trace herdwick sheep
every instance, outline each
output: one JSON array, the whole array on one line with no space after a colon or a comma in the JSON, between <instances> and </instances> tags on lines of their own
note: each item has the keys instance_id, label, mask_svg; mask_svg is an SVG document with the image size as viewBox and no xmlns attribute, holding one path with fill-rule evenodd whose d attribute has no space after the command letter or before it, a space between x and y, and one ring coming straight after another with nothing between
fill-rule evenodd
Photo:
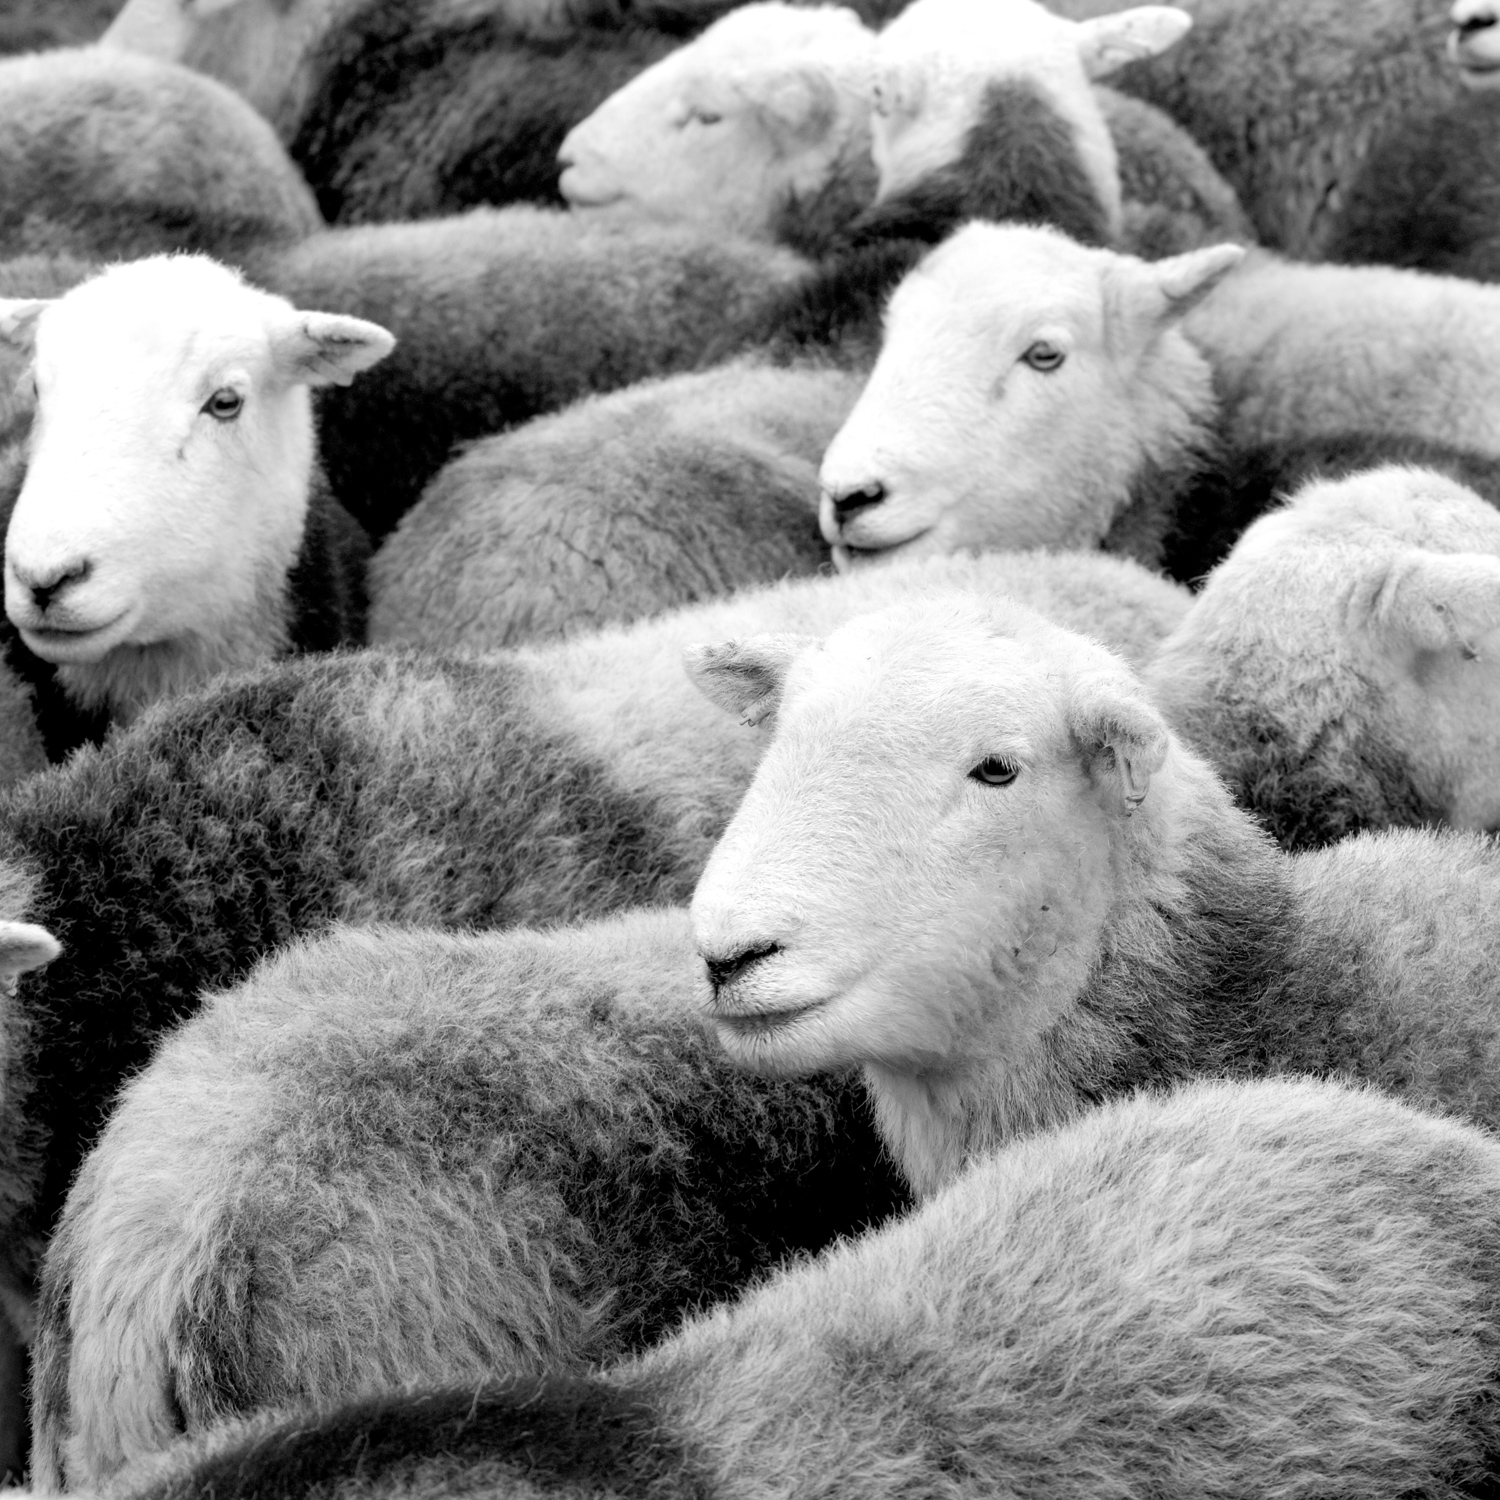
<instances>
[{"instance_id":1,"label":"herdwick sheep","mask_svg":"<svg viewBox=\"0 0 1500 1500\"><path fill-rule=\"evenodd\" d=\"M850 622L821 642L783 633L699 648L689 658L703 688L733 714L776 726L752 783L705 869L693 900L694 925L715 992L711 1010L723 1046L741 1064L777 1076L862 1064L883 1135L915 1191L925 1196L1013 1134L1053 1126L1104 1097L1197 1074L1346 1073L1493 1128L1500 1123L1500 931L1500 850L1479 834L1394 829L1297 856L1279 852L1203 761L1175 737L1137 679L1112 653L1017 606L950 596L905 604ZM1431 619L1431 591L1394 581L1383 604L1391 618Z\"/></svg>"},{"instance_id":2,"label":"herdwick sheep","mask_svg":"<svg viewBox=\"0 0 1500 1500\"><path fill-rule=\"evenodd\" d=\"M318 467L310 387L348 381L390 351L391 336L375 324L335 314L302 311L245 285L238 275L204 256L160 256L113 266L58 298L0 300L0 339L33 351L35 415L25 457L11 449L0 505L5 522L5 596L10 664L37 686L39 723L53 758L207 676L297 649L326 649L363 638L368 540L328 495Z\"/></svg>"},{"instance_id":3,"label":"herdwick sheep","mask_svg":"<svg viewBox=\"0 0 1500 1500\"><path fill-rule=\"evenodd\" d=\"M292 658L159 705L136 724L0 795L0 918L47 926L65 948L44 982L23 979L17 1002L4 1011L6 1076L0 1099L0 1281L23 1306L37 1250L121 1080L149 1057L159 1032L194 1009L202 989L232 983L269 949L339 919L491 928L600 915L627 905L684 898L754 770L759 738L712 711L681 673L681 649L691 639L768 629L826 630L859 611L946 585L1012 594L1108 641L1142 665L1187 611L1186 592L1126 562L1097 555L992 555L921 560L846 579L812 579L773 587L566 643L475 660L372 651Z\"/></svg>"},{"instance_id":4,"label":"herdwick sheep","mask_svg":"<svg viewBox=\"0 0 1500 1500\"><path fill-rule=\"evenodd\" d=\"M311 193L266 122L240 98L219 83L172 64L91 47L0 59L0 259L36 252L69 252L83 257L124 258L171 250L195 250L231 259L258 244L293 242L323 225Z\"/></svg>"},{"instance_id":5,"label":"herdwick sheep","mask_svg":"<svg viewBox=\"0 0 1500 1500\"><path fill-rule=\"evenodd\" d=\"M1046 1500L1330 1495L1378 1500L1400 1493L1452 1500L1482 1492L1497 1471L1496 1358L1500 1327L1495 1256L1500 1149L1486 1134L1379 1096L1306 1079L1248 1083L1214 1082L1112 1102L978 1161L912 1215L781 1274L735 1303L699 1317L641 1357L586 1379L560 1375L438 1392L391 1395L332 1411L303 1411L226 1428L124 1474L111 1500L331 1500L483 1494L501 1499L622 1495L724 1500L908 1500L915 1496L1023 1496Z\"/></svg>"},{"instance_id":6,"label":"herdwick sheep","mask_svg":"<svg viewBox=\"0 0 1500 1500\"><path fill-rule=\"evenodd\" d=\"M1500 23L1500 11L1493 0L1456 0L1449 13L1452 26L1447 43L1448 58L1455 66L1462 82L1471 90L1489 90L1500 86Z\"/></svg>"},{"instance_id":7,"label":"herdwick sheep","mask_svg":"<svg viewBox=\"0 0 1500 1500\"><path fill-rule=\"evenodd\" d=\"M807 272L807 262L789 250L683 226L616 224L542 209L475 210L450 220L332 230L251 262L252 279L299 305L323 308L379 322L397 336L396 354L350 389L324 393L319 409L321 451L333 493L377 540L391 529L461 442L483 437L592 393L693 366L715 340L737 345L759 327L764 308Z\"/></svg>"},{"instance_id":8,"label":"herdwick sheep","mask_svg":"<svg viewBox=\"0 0 1500 1500\"><path fill-rule=\"evenodd\" d=\"M876 181L868 140L875 39L849 10L762 1L739 8L626 85L570 132L559 155L566 169L558 186L576 209L695 219L718 210L726 177L740 185L734 225L742 232L778 239L812 255L840 250L856 215L874 199ZM1123 243L1144 254L1250 234L1233 194L1187 135L1154 107L1100 87L1084 114L1097 132L1100 112L1119 156L1119 183L1108 190L1124 198ZM964 144L982 112L983 87L998 60L1013 76L1044 69L1045 52L1023 58L1015 45L995 56L965 57L962 71L971 95L967 125L955 120L951 151L940 167L965 156ZM988 133L1016 144L1015 121L998 122ZM994 142L968 155L968 176L978 172ZM958 73L954 59L937 50L932 66ZM919 223L924 239L940 235L943 224ZM1049 150L1038 153L1045 177L1055 172ZM924 43L952 46L943 32Z\"/></svg>"},{"instance_id":9,"label":"herdwick sheep","mask_svg":"<svg viewBox=\"0 0 1500 1500\"><path fill-rule=\"evenodd\" d=\"M1278 492L1348 447L1367 459L1422 460L1451 447L1460 466L1500 455L1500 363L1489 346L1500 334L1500 292L1421 274L1293 265L1260 259L1236 246L1213 247L1152 263L1073 243L1043 227L972 224L930 254L897 290L887 310L883 348L860 399L823 458L820 523L840 562L868 552L945 550L958 546L1107 545L1188 580L1201 575Z\"/></svg>"},{"instance_id":10,"label":"herdwick sheep","mask_svg":"<svg viewBox=\"0 0 1500 1500\"><path fill-rule=\"evenodd\" d=\"M1361 828L1442 823L1493 830L1500 826L1500 676L1491 658L1500 622L1500 516L1493 507L1445 477L1426 470L1386 468L1337 482L1313 483L1293 495L1288 505L1256 521L1209 577L1192 608L1144 674L1154 700L1178 732L1210 760L1242 804L1258 814L1285 848L1309 847L1335 841Z\"/></svg>"},{"instance_id":11,"label":"herdwick sheep","mask_svg":"<svg viewBox=\"0 0 1500 1500\"><path fill-rule=\"evenodd\" d=\"M654 1342L694 1304L724 1298L779 1260L870 1225L906 1203L852 1078L766 1087L726 1061L700 1021L706 989L686 912L678 908L549 932L479 934L344 928L276 954L163 1042L149 1068L126 1086L112 1119L76 1181L44 1264L40 1323L33 1356L33 1483L42 1489L97 1487L124 1462L234 1415L292 1403L344 1401L406 1384L476 1384L510 1374L576 1373Z\"/></svg>"},{"instance_id":12,"label":"herdwick sheep","mask_svg":"<svg viewBox=\"0 0 1500 1500\"><path fill-rule=\"evenodd\" d=\"M440 649L490 649L646 615L780 577L812 574L825 567L830 551L817 530L818 462L858 397L862 377L835 369L770 368L732 364L710 371L639 384L476 443L444 468L378 552L371 566L370 640Z\"/></svg>"},{"instance_id":13,"label":"herdwick sheep","mask_svg":"<svg viewBox=\"0 0 1500 1500\"><path fill-rule=\"evenodd\" d=\"M1192 30L1182 43L1162 55L1131 64L1119 74L1119 87L1163 109L1198 141L1238 194L1262 242L1294 257L1317 259L1340 210L1343 193L1371 149L1429 106L1450 103L1462 88L1444 56L1449 0L1194 0ZM1048 0L1056 11L1075 18L1092 17L1113 0Z\"/></svg>"}]
</instances>

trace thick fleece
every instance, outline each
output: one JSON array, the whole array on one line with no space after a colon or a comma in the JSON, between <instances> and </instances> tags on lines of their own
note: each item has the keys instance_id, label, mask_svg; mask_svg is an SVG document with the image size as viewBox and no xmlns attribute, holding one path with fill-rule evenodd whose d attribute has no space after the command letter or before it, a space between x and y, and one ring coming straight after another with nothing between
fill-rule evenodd
<instances>
[{"instance_id":1,"label":"thick fleece","mask_svg":"<svg viewBox=\"0 0 1500 1500\"><path fill-rule=\"evenodd\" d=\"M711 342L742 343L764 306L805 273L806 262L791 252L752 241L706 235L691 227L615 225L539 209L479 210L453 219L326 232L253 263L252 278L298 305L351 314L380 323L397 337L396 352L354 385L325 394L319 410L321 453L334 493L377 540L392 528L459 443L483 437L589 394L695 365Z\"/></svg>"},{"instance_id":2,"label":"thick fleece","mask_svg":"<svg viewBox=\"0 0 1500 1500\"><path fill-rule=\"evenodd\" d=\"M444 468L380 550L371 568L371 641L486 650L656 613L749 585L826 570L829 552L817 528L818 463L858 395L860 376L834 369L785 369L733 364L702 374L676 376L596 398L508 433L479 441Z\"/></svg>"},{"instance_id":3,"label":"thick fleece","mask_svg":"<svg viewBox=\"0 0 1500 1500\"><path fill-rule=\"evenodd\" d=\"M278 953L165 1041L149 1068L127 1086L105 1135L82 1169L47 1257L34 1370L33 1484L92 1489L124 1462L233 1415L300 1402L336 1403L411 1383L477 1383L511 1374L577 1373L655 1342L688 1308L727 1296L781 1259L864 1229L907 1202L850 1077L805 1084L757 1081L726 1061L699 1016L706 989L686 912L679 909L555 931L476 935L346 927Z\"/></svg>"},{"instance_id":4,"label":"thick fleece","mask_svg":"<svg viewBox=\"0 0 1500 1500\"><path fill-rule=\"evenodd\" d=\"M0 59L0 258L51 252L113 260L172 250L194 250L233 260L259 244L292 242L323 226L312 195L268 124L242 99L221 84L173 64L97 48L78 48Z\"/></svg>"},{"instance_id":5,"label":"thick fleece","mask_svg":"<svg viewBox=\"0 0 1500 1500\"><path fill-rule=\"evenodd\" d=\"M1500 1326L1495 1244L1500 1157L1488 1135L1367 1093L1304 1081L1215 1083L1112 1103L980 1161L914 1215L779 1276L735 1305L696 1320L645 1356L587 1381L559 1376L382 1400L227 1429L124 1477L111 1496L149 1500L488 1494L502 1500L609 1495L731 1500L906 1500L912 1497L1022 1495L1042 1500L1256 1496L1285 1500L1331 1495L1380 1500L1397 1493L1452 1500L1488 1492L1500 1445L1494 1374Z\"/></svg>"}]
</instances>

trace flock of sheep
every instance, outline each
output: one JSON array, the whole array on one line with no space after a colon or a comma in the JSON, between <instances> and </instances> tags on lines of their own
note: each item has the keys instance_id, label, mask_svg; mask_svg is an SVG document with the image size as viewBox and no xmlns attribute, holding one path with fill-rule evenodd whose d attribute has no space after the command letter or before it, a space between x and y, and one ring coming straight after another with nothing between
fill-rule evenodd
<instances>
[{"instance_id":1,"label":"flock of sheep","mask_svg":"<svg viewBox=\"0 0 1500 1500\"><path fill-rule=\"evenodd\" d=\"M1113 0L863 0L128 0L122 11L61 0L1 25L0 312L0 1002L0 1464L35 1491L140 1500L607 1497L781 1500L1476 1498L1500 1489L1500 339L1495 170L1500 4L1480 0L1197 0L1112 10Z\"/></svg>"}]
</instances>

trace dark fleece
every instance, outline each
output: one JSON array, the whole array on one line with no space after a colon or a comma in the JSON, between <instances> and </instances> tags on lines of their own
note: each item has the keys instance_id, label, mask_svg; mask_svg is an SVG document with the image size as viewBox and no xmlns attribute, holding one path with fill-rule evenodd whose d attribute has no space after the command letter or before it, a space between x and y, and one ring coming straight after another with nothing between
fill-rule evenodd
<instances>
[{"instance_id":1,"label":"dark fleece","mask_svg":"<svg viewBox=\"0 0 1500 1500\"><path fill-rule=\"evenodd\" d=\"M301 1362L303 1340L285 1332L362 1282L366 1263L422 1265L429 1240L414 1243L402 1226L442 1223L452 1286L465 1285L464 1269L542 1285L572 1309L609 1303L600 1326L576 1330L566 1369L615 1360L657 1341L691 1310L728 1297L779 1262L867 1228L910 1202L867 1117L862 1089L855 1078L757 1079L732 1066L692 1012L664 1005L654 1015L618 1006L609 978L531 954L506 967L444 948L431 955L452 977L451 997L366 994L367 1008L328 1023L317 1019L318 984L287 992L309 1008L277 1060L267 1115L247 1120L229 1143L246 1170L218 1202L215 1262L179 1291L169 1362L184 1430L198 1432L227 1417L329 1396L328 1384L311 1385ZM68 1279L79 1261L68 1251L47 1261L34 1380L36 1411L44 1429L68 1431ZM469 1308L479 1348L503 1342L507 1308ZM479 1202L443 1190L450 1183L485 1184ZM340 1236L333 1203L359 1226ZM537 1025L537 1001L564 1024ZM186 1123L181 1156L195 1154L193 1127ZM393 1304L391 1322L421 1316ZM394 1335L388 1352L399 1359L407 1345Z\"/></svg>"},{"instance_id":2,"label":"dark fleece","mask_svg":"<svg viewBox=\"0 0 1500 1500\"><path fill-rule=\"evenodd\" d=\"M372 549L367 534L334 498L321 470L315 472L301 545L287 579L285 600L291 652L328 651L343 645L363 645L368 607L365 576ZM49 760L57 763L82 745L101 743L112 722L106 709L84 709L68 693L56 675L56 667L31 653L8 617L0 616L0 654L16 676L31 687L38 725ZM3 537L25 474L23 448L14 444L0 455L0 542Z\"/></svg>"},{"instance_id":3,"label":"dark fleece","mask_svg":"<svg viewBox=\"0 0 1500 1500\"><path fill-rule=\"evenodd\" d=\"M1372 150L1347 188L1327 242L1324 259L1351 264L1382 264L1487 281L1500 280L1500 95L1471 93L1448 105L1407 117Z\"/></svg>"},{"instance_id":4,"label":"dark fleece","mask_svg":"<svg viewBox=\"0 0 1500 1500\"><path fill-rule=\"evenodd\" d=\"M663 1500L669 1496L707 1498L710 1484L698 1461L657 1418L650 1385L626 1387L593 1379L548 1376L507 1381L473 1390L377 1397L292 1423L261 1428L196 1465L136 1492L137 1500L303 1500L309 1496L404 1493L417 1497L464 1493L506 1494L506 1481L544 1487L579 1485L579 1493L606 1494L625 1500Z\"/></svg>"},{"instance_id":5,"label":"dark fleece","mask_svg":"<svg viewBox=\"0 0 1500 1500\"><path fill-rule=\"evenodd\" d=\"M1232 452L1203 467L1197 485L1182 497L1172 514L1159 563L1175 580L1196 585L1227 553L1250 524L1304 484L1319 479L1335 480L1385 463L1430 467L1469 487L1491 503L1500 505L1500 459L1399 433L1349 431L1305 438L1290 444L1268 445Z\"/></svg>"},{"instance_id":6,"label":"dark fleece","mask_svg":"<svg viewBox=\"0 0 1500 1500\"><path fill-rule=\"evenodd\" d=\"M0 0L0 55L43 50L55 47L82 45L96 40L121 8L123 0Z\"/></svg>"},{"instance_id":7,"label":"dark fleece","mask_svg":"<svg viewBox=\"0 0 1500 1500\"><path fill-rule=\"evenodd\" d=\"M313 64L313 104L295 131L290 148L330 221L352 223L437 216L482 203L532 202L559 205L557 152L567 131L639 72L735 6L735 0L582 0L569 23L550 36L526 32L502 18L463 6L456 17L428 0L376 0L329 38ZM855 6L868 22L887 19L900 4L861 0Z\"/></svg>"},{"instance_id":8,"label":"dark fleece","mask_svg":"<svg viewBox=\"0 0 1500 1500\"><path fill-rule=\"evenodd\" d=\"M448 661L407 654L363 652L294 658L162 704L135 726L14 787L0 801L0 858L34 873L40 885L28 918L48 926L64 947L56 963L25 978L5 1014L5 1076L0 1094L0 1253L24 1286L36 1237L49 1232L80 1158L93 1142L119 1081L149 1058L160 1031L195 1010L201 990L233 982L269 949L341 917L487 927L555 921L647 902L687 900L711 843L676 854L661 841L661 812L612 786L606 769L536 723L530 679L502 659Z\"/></svg>"},{"instance_id":9,"label":"dark fleece","mask_svg":"<svg viewBox=\"0 0 1500 1500\"><path fill-rule=\"evenodd\" d=\"M1106 212L1082 164L1071 128L1036 87L1019 82L990 83L956 160L894 197L871 206L849 225L843 242L808 280L775 298L749 336L774 358L787 361L823 356L851 366L872 363L879 350L881 317L890 292L928 250L970 219L1050 224L1086 244L1103 245L1110 242ZM719 358L733 351L722 345L713 352Z\"/></svg>"}]
</instances>

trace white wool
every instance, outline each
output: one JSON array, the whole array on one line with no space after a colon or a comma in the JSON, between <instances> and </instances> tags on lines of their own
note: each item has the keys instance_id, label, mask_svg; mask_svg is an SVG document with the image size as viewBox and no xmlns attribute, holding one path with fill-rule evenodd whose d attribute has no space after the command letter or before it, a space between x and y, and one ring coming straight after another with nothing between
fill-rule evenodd
<instances>
[{"instance_id":1,"label":"white wool","mask_svg":"<svg viewBox=\"0 0 1500 1500\"><path fill-rule=\"evenodd\" d=\"M1090 83L1134 57L1150 55L1175 41L1191 22L1184 12L1161 6L1145 7L1083 22L1067 21L1033 0L915 0L883 30L879 39L872 144L882 199L905 189L958 158L988 85L1018 78L1039 89L1071 126L1081 158L1105 209L1112 236L1121 228L1121 196L1115 146Z\"/></svg>"},{"instance_id":2,"label":"white wool","mask_svg":"<svg viewBox=\"0 0 1500 1500\"><path fill-rule=\"evenodd\" d=\"M1220 246L1153 263L1078 244L1055 230L1025 226L969 224L928 256L898 287L888 306L882 350L862 396L827 450L821 471L823 534L836 548L921 553L968 546L1096 546L1129 499L1132 484L1148 463L1171 467L1212 422L1214 411L1210 365L1180 331L1182 313L1241 258L1239 246ZM872 502L847 514L835 502L863 496Z\"/></svg>"},{"instance_id":3,"label":"white wool","mask_svg":"<svg viewBox=\"0 0 1500 1500\"><path fill-rule=\"evenodd\" d=\"M868 99L876 38L851 10L834 6L800 7L769 0L735 9L694 40L642 72L569 132L558 155L565 167L558 186L574 208L632 213L670 221L699 223L761 238L773 234L778 213L793 199L811 197L842 172L851 174L869 153Z\"/></svg>"},{"instance_id":4,"label":"white wool","mask_svg":"<svg viewBox=\"0 0 1500 1500\"><path fill-rule=\"evenodd\" d=\"M1500 9L1495 0L1455 0L1450 13L1454 29L1450 32L1447 42L1448 57L1458 70L1461 81L1472 90L1500 88Z\"/></svg>"},{"instance_id":5,"label":"white wool","mask_svg":"<svg viewBox=\"0 0 1500 1500\"><path fill-rule=\"evenodd\" d=\"M202 256L163 256L117 265L51 302L0 302L0 337L33 344L37 401L26 476L11 518L5 544L5 610L31 652L54 664L73 697L127 719L149 702L210 670L246 664L285 646L285 581L301 543L316 456L309 385L347 379L393 347L386 331L356 319L294 311L290 304L246 285L237 274Z\"/></svg>"},{"instance_id":6,"label":"white wool","mask_svg":"<svg viewBox=\"0 0 1500 1500\"><path fill-rule=\"evenodd\" d=\"M1211 574L1184 621L1165 642L1145 675L1154 698L1177 724L1198 733L1206 753L1231 757L1237 746L1215 744L1211 724L1232 705L1236 733L1246 705L1286 730L1292 754L1320 754L1335 777L1342 762L1352 768L1378 750L1398 758L1427 803L1455 827L1500 828L1500 512L1466 488L1429 470L1388 467L1301 487L1284 507L1255 521Z\"/></svg>"}]
</instances>

